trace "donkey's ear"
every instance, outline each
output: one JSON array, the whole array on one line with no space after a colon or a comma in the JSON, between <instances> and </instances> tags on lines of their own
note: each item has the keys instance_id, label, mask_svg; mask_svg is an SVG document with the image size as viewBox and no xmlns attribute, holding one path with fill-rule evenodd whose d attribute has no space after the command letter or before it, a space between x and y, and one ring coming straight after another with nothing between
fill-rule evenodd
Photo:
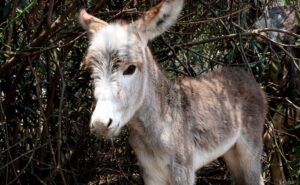
<instances>
[{"instance_id":1,"label":"donkey's ear","mask_svg":"<svg viewBox=\"0 0 300 185\"><path fill-rule=\"evenodd\" d=\"M136 21L132 23L133 29L137 29L137 30L139 34L146 43L150 40L161 34L171 27L176 21L182 9L184 2L184 0L165 0L161 2L161 3L147 11L141 18Z\"/></svg>"},{"instance_id":2,"label":"donkey's ear","mask_svg":"<svg viewBox=\"0 0 300 185\"><path fill-rule=\"evenodd\" d=\"M83 28L87 30L89 34L89 36L91 36L102 29L108 25L108 23L97 18L87 13L85 9L81 9L80 12L79 19L81 24Z\"/></svg>"}]
</instances>

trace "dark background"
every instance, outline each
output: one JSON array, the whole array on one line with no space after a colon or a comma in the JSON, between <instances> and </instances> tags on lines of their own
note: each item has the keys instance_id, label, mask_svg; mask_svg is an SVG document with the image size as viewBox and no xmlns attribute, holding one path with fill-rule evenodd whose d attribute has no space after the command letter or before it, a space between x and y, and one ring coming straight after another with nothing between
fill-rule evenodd
<instances>
[{"instance_id":1,"label":"dark background","mask_svg":"<svg viewBox=\"0 0 300 185\"><path fill-rule=\"evenodd\" d=\"M114 140L98 139L90 135L88 126L93 106L92 88L88 72L79 68L88 44L87 35L78 23L78 6L73 1L63 0L0 0L0 184L143 184L141 172L134 155L127 142L127 128ZM149 44L157 61L170 77L196 76L224 66L240 66L251 71L268 95L269 107L264 133L265 147L263 158L263 174L267 184L300 184L300 149L299 54L299 1L284 0L285 7L273 8L283 5L271 0L267 1L209 0L186 1L184 9L177 24L170 30ZM150 7L158 4L157 0L114 0L108 1L87 1L88 12L109 22L119 19L134 20ZM198 171L197 184L232 184L231 178L224 162L220 159ZM266 21L269 27L277 30L272 34L262 27ZM277 19L279 14L284 17L283 21ZM278 29L285 29L284 33Z\"/></svg>"}]
</instances>

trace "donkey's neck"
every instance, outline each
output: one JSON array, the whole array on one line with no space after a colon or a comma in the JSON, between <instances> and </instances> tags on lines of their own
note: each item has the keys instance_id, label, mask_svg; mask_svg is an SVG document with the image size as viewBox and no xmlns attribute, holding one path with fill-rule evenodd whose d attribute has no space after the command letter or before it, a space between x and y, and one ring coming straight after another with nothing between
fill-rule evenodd
<instances>
[{"instance_id":1,"label":"donkey's neck","mask_svg":"<svg viewBox=\"0 0 300 185\"><path fill-rule=\"evenodd\" d=\"M169 92L172 87L172 84L170 80L165 76L163 72L154 60L152 55L149 49L146 50L147 66L148 78L146 83L146 85L147 83L145 95L146 94L143 104L141 108L137 113L138 118L146 124L151 121L152 122L157 120L155 119L160 119L162 111L163 111L164 107L165 98L169 96Z\"/></svg>"},{"instance_id":2,"label":"donkey's neck","mask_svg":"<svg viewBox=\"0 0 300 185\"><path fill-rule=\"evenodd\" d=\"M186 96L179 84L172 81L166 77L154 60L149 50L146 55L148 60L147 61L148 77L146 85L145 97L142 105L136 114L134 119L130 124L130 138L129 140L132 147L136 149L146 147L154 151L163 151L175 145L176 142L172 139L172 131L176 130L181 131L185 121L184 113L184 106L186 101ZM180 139L179 134L183 133L176 133Z\"/></svg>"},{"instance_id":3,"label":"donkey's neck","mask_svg":"<svg viewBox=\"0 0 300 185\"><path fill-rule=\"evenodd\" d=\"M143 103L139 110L137 112L135 118L136 118L135 123L130 126L135 127L142 127L147 131L151 130L155 131L155 130L164 128L168 127L168 123L173 119L171 114L179 116L181 111L173 107L177 106L177 102L180 102L181 92L182 94L180 87L174 82L166 77L164 73L156 63L153 58L149 50L148 49L146 53L147 59L148 79L147 79L145 95Z\"/></svg>"},{"instance_id":4,"label":"donkey's neck","mask_svg":"<svg viewBox=\"0 0 300 185\"><path fill-rule=\"evenodd\" d=\"M184 109L187 101L186 96L179 84L167 78L156 63L153 58L149 50L146 53L147 59L148 79L147 79L145 95L143 103L137 112L130 124L130 143L132 147L140 148L141 146L151 148L154 150L164 150L174 145L175 141L172 138L171 133L175 130L184 130L182 122L185 122Z\"/></svg>"}]
</instances>

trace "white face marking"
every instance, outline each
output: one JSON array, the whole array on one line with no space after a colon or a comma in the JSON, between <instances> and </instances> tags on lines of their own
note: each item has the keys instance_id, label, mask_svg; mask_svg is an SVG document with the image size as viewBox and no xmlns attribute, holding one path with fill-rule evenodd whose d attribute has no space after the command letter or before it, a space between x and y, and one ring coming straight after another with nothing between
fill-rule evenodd
<instances>
[{"instance_id":1,"label":"white face marking","mask_svg":"<svg viewBox=\"0 0 300 185\"><path fill-rule=\"evenodd\" d=\"M144 54L144 45L136 38L134 34L130 32L126 26L114 25L109 25L98 33L95 34L91 41L91 44L89 50L90 59L89 64L92 71L92 76L94 83L94 96L96 100L96 106L91 119L91 125L92 131L98 132L99 134L109 136L114 136L118 134L120 130L133 116L142 103L144 95L143 85L145 80L143 54Z\"/></svg>"}]
</instances>

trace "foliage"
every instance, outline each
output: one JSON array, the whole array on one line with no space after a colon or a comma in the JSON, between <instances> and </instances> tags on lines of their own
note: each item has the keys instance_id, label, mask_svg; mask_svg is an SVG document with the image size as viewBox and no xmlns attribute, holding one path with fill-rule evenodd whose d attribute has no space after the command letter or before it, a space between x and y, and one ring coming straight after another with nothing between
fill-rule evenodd
<instances>
[{"instance_id":1,"label":"foliage","mask_svg":"<svg viewBox=\"0 0 300 185\"><path fill-rule=\"evenodd\" d=\"M141 173L133 153L127 143L127 133L126 128L119 137L113 140L98 139L90 135L88 126L93 104L92 88L88 72L80 69L80 64L86 50L88 41L77 20L78 5L74 1L62 0L8 0L0 2L0 184L142 184ZM269 113L265 128L265 153L263 157L264 175L267 183L272 184L281 181L291 184L300 184L300 138L299 65L299 43L300 37L296 30L289 30L284 34L294 38L295 42L284 45L267 37L264 31L259 32L260 29L253 26L266 8L276 6L276 1L265 4L257 0L237 1L216 1L188 0L177 25L165 34L149 44L157 60L170 77L196 76L224 66L240 66L252 72L268 94L269 104ZM134 20L150 7L155 5L159 1L116 0L108 1L86 1L90 13L109 21L119 19ZM230 179L223 161L219 160L199 171L197 182L204 184L230 184ZM299 1L286 0L285 3L299 10ZM282 177L278 180L273 174L279 171ZM297 10L295 16L299 17Z\"/></svg>"}]
</instances>

